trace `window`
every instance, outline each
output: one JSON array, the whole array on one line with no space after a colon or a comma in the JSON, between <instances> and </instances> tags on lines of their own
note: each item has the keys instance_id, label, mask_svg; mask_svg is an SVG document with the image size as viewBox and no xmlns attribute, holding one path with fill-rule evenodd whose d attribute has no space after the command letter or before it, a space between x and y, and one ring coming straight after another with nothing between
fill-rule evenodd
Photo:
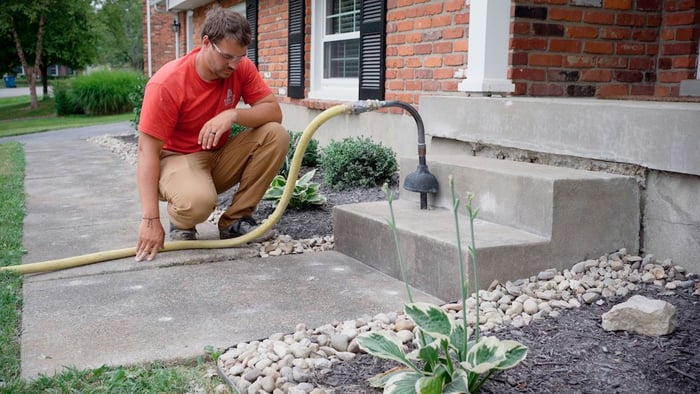
<instances>
[{"instance_id":1,"label":"window","mask_svg":"<svg viewBox=\"0 0 700 394\"><path fill-rule=\"evenodd\" d=\"M360 42L360 12L361 0L312 0L312 18L311 85L310 97L315 98L345 100L356 100L358 96L358 89Z\"/></svg>"},{"instance_id":2,"label":"window","mask_svg":"<svg viewBox=\"0 0 700 394\"><path fill-rule=\"evenodd\" d=\"M384 93L386 0L311 0L311 39L310 83L309 98L350 101L361 99L384 99ZM304 20L306 7L304 0L289 0L289 65L288 96L294 98L305 98L306 69L304 49L306 41Z\"/></svg>"}]
</instances>

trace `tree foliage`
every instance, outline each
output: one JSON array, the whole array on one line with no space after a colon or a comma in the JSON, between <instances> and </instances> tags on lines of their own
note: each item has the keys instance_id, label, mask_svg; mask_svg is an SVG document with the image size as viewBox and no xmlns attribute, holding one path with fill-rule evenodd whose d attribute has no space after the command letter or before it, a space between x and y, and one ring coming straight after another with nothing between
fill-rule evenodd
<instances>
[{"instance_id":1,"label":"tree foliage","mask_svg":"<svg viewBox=\"0 0 700 394\"><path fill-rule=\"evenodd\" d=\"M143 52L143 12L141 0L100 0L95 3L97 10L99 25L97 32L100 63L118 66L125 66L134 70L143 70L144 57Z\"/></svg>"},{"instance_id":2,"label":"tree foliage","mask_svg":"<svg viewBox=\"0 0 700 394\"><path fill-rule=\"evenodd\" d=\"M14 0L1 0L0 5L0 37L11 37L16 57L25 71L30 90L32 108L38 108L36 89L36 77L40 72L46 82L46 69L49 64L62 64L77 68L82 67L93 61L96 53L91 15L92 11L90 0L44 0L36 1ZM3 57L2 63L5 70L12 65L11 56Z\"/></svg>"}]
</instances>

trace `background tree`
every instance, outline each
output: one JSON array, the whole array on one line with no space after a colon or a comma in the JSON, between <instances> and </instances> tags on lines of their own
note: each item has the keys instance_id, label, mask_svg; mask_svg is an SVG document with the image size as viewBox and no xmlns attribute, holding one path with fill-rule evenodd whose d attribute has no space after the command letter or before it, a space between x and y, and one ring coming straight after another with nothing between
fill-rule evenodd
<instances>
[{"instance_id":1,"label":"background tree","mask_svg":"<svg viewBox=\"0 0 700 394\"><path fill-rule=\"evenodd\" d=\"M94 27L91 22L94 18L90 0L44 0L36 1L14 0L1 0L0 5L0 37L9 35L12 39L16 58L19 58L19 63L24 68L30 90L31 108L38 108L36 89L36 76L41 73L44 86L44 94L47 94L47 67L52 64L65 65L74 68L81 68L91 63L96 55ZM3 56L3 69L14 63Z\"/></svg>"},{"instance_id":2,"label":"background tree","mask_svg":"<svg viewBox=\"0 0 700 394\"><path fill-rule=\"evenodd\" d=\"M141 0L100 0L95 2L99 24L97 35L100 37L98 43L100 58L100 63L126 67L136 70L143 70L143 61L144 63L142 34L143 28L143 13Z\"/></svg>"},{"instance_id":3,"label":"background tree","mask_svg":"<svg viewBox=\"0 0 700 394\"><path fill-rule=\"evenodd\" d=\"M14 0L3 0L0 5L0 36L10 34L21 64L24 68L30 89L31 105L32 110L38 108L38 103L35 84L36 80L36 65L40 64L43 47L43 39L45 31L46 13L51 0L32 1ZM26 48L34 47L34 58L29 58ZM23 36L25 32L36 32L32 38Z\"/></svg>"}]
</instances>

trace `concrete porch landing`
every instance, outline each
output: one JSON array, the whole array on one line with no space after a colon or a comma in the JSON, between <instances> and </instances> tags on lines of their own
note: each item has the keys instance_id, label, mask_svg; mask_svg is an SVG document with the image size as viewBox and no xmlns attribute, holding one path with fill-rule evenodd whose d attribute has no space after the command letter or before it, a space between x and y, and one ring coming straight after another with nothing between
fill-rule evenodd
<instances>
[{"instance_id":1,"label":"concrete porch landing","mask_svg":"<svg viewBox=\"0 0 700 394\"><path fill-rule=\"evenodd\" d=\"M419 210L418 194L402 190L400 200L395 201L394 210L401 243L401 251L410 284L441 299L456 300L460 294L456 236L448 178L451 174L455 180L455 190L460 199L460 224L461 244L465 262L469 262L467 249L470 243L469 224L464 207L468 191L476 194L472 205L480 210L475 226L479 281L483 288L495 280L504 281L527 277L547 268L565 269L583 259L596 257L625 247L631 252L638 251L639 213L639 195L637 183L631 177L518 162L454 155L433 155L429 161L430 171L439 179L440 191L429 199L430 210ZM388 204L383 202L337 206L333 217L337 251L354 258L394 277L401 278L393 235L385 219L390 217ZM416 159L403 159L401 179L416 168Z\"/></svg>"}]
</instances>

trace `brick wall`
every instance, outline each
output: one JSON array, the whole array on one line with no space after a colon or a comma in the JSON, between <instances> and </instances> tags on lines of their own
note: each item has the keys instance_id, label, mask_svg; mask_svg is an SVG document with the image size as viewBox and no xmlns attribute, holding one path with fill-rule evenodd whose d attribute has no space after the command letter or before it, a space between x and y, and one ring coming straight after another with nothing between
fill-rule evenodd
<instances>
[{"instance_id":1,"label":"brick wall","mask_svg":"<svg viewBox=\"0 0 700 394\"><path fill-rule=\"evenodd\" d=\"M515 95L587 97L634 96L641 95L678 96L680 80L695 79L698 57L698 37L700 33L700 8L695 0L514 0L513 5L510 77L516 85ZM441 94L463 94L456 90L467 66L469 9L464 0L431 1L427 0L388 0L387 5L387 35L385 99L418 104L420 95ZM286 97L287 75L287 38L288 0L259 0L258 43L259 68L263 77L283 101L323 109L334 103L291 99ZM151 16L153 72L175 57L174 36L170 27L176 14L152 12ZM306 92L310 85L311 1L307 1L306 24ZM193 42L198 45L201 26L209 6L195 10ZM180 54L185 55L185 12L179 14L181 26L180 37ZM243 0L220 0L221 6L229 7Z\"/></svg>"},{"instance_id":2,"label":"brick wall","mask_svg":"<svg viewBox=\"0 0 700 394\"><path fill-rule=\"evenodd\" d=\"M464 0L435 1L421 0L390 0L387 4L387 34L385 100L399 100L418 105L420 95L455 92L461 79L454 75L466 67L467 55L467 36L469 13Z\"/></svg>"},{"instance_id":3,"label":"brick wall","mask_svg":"<svg viewBox=\"0 0 700 394\"><path fill-rule=\"evenodd\" d=\"M601 97L646 95L667 96L678 96L680 80L695 78L700 18L694 1L686 0L543 0L515 1L511 46L511 77L516 85L515 94L533 96L571 96L576 97L597 96Z\"/></svg>"}]
</instances>

